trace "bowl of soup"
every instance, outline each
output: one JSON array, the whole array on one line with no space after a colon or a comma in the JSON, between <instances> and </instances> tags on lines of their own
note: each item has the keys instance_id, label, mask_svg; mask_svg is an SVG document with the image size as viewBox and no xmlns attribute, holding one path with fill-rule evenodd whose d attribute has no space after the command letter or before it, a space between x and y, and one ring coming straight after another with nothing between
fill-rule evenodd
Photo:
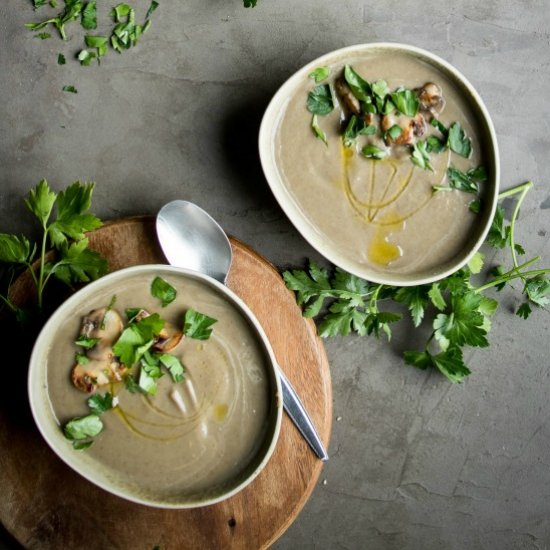
<instances>
[{"instance_id":1,"label":"bowl of soup","mask_svg":"<svg viewBox=\"0 0 550 550\"><path fill-rule=\"evenodd\" d=\"M80 289L57 309L40 332L31 356L28 383L31 410L41 434L58 456L81 475L113 494L141 504L167 508L190 508L209 505L230 497L252 482L265 466L275 449L282 418L281 388L275 357L262 327L242 300L225 286L205 275L171 266L151 265L127 268L110 274Z\"/></svg>"},{"instance_id":2,"label":"bowl of soup","mask_svg":"<svg viewBox=\"0 0 550 550\"><path fill-rule=\"evenodd\" d=\"M264 174L278 202L297 229L314 248L334 264L349 272L374 282L400 286L423 284L443 278L466 264L484 242L496 209L499 181L499 157L495 131L486 107L475 89L456 68L432 53L412 46L389 43L374 43L349 47L326 54L298 70L277 91L264 114L259 135L259 149Z\"/></svg>"}]
</instances>

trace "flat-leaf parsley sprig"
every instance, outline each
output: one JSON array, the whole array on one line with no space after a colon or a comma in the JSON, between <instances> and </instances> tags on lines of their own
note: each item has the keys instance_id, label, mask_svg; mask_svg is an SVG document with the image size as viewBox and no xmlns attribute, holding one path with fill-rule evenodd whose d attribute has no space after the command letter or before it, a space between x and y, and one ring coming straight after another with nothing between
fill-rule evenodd
<instances>
[{"instance_id":1,"label":"flat-leaf parsley sprig","mask_svg":"<svg viewBox=\"0 0 550 550\"><path fill-rule=\"evenodd\" d=\"M31 244L25 236L0 233L0 273L4 282L5 291L0 293L0 301L21 319L23 312L9 299L9 289L15 275L27 269L36 288L38 308L42 309L45 287L52 276L70 286L76 283L89 281L98 278L107 272L107 261L96 252L89 249L85 233L100 227L103 223L97 217L89 212L94 183L81 184L77 181L59 193L52 192L46 180L42 180L37 186L30 191L25 201L26 206L38 220L42 228L42 235L39 245ZM47 246L52 246L56 255L50 260L47 255Z\"/></svg>"},{"instance_id":2,"label":"flat-leaf parsley sprig","mask_svg":"<svg viewBox=\"0 0 550 550\"><path fill-rule=\"evenodd\" d=\"M337 267L332 274L310 261L308 270L285 271L283 275L287 287L296 292L298 304L304 306L304 317L317 317L319 321L318 331L321 337L340 335L345 336L353 332L364 335L385 333L389 341L391 334L391 323L401 320L402 314L382 310L383 304L392 301L408 308L414 327L419 328L431 312L432 331L421 351L405 351L404 356L405 363L421 369L436 368L452 382L459 383L472 372L464 362L464 347L489 347L487 336L491 326L491 318L498 306L497 299L484 295L490 289L500 290L507 284L519 279L523 284L524 301L517 311L517 315L525 319L532 313L532 306L543 308L550 303L550 268L528 269L540 260L540 255L520 264L518 257L525 254L523 247L515 242L515 228L521 205L532 183L528 182L500 194L499 200L519 195L509 225L504 222L504 209L499 205L486 242L490 246L509 249L512 260L512 268L497 266L489 271L489 280L479 286L474 286L473 277L483 271L484 255L479 251L465 267L435 283L410 287L396 287L370 283ZM329 300L328 310L321 310Z\"/></svg>"}]
</instances>

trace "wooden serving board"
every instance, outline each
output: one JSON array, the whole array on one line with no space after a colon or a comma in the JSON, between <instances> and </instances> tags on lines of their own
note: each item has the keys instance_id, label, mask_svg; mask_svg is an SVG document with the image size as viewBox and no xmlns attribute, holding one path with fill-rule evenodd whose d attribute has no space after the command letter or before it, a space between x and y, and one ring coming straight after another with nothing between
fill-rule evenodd
<instances>
[{"instance_id":1,"label":"wooden serving board","mask_svg":"<svg viewBox=\"0 0 550 550\"><path fill-rule=\"evenodd\" d=\"M18 365L3 364L5 396L9 391L11 398L0 400L0 520L13 537L27 548L54 549L153 549L157 544L162 549L255 549L268 547L286 530L301 510L317 482L322 466L285 414L276 451L265 469L246 489L227 501L194 510L162 510L135 504L111 495L82 478L62 463L41 438L31 418L26 395L26 364ZM280 365L301 397L324 442L328 447L332 414L332 395L329 367L325 351L312 321L303 318L292 293L287 290L281 277L274 267L245 244L231 237L234 258L227 285L240 296L254 312L266 331ZM115 221L90 234L90 245L107 258L112 271L136 264L166 263L156 239L153 219L146 217ZM21 305L30 293L29 281L22 277L15 285L13 297ZM22 344L30 349L33 340Z\"/></svg>"}]
</instances>

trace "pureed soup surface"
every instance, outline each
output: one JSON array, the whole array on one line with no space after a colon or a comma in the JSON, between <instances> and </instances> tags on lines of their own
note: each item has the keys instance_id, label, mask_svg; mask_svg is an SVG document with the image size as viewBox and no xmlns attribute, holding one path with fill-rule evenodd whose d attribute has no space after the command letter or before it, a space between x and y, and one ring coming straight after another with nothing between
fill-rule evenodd
<instances>
[{"instance_id":1,"label":"pureed soup surface","mask_svg":"<svg viewBox=\"0 0 550 550\"><path fill-rule=\"evenodd\" d=\"M136 307L159 313L162 318L181 327L185 310L192 308L218 320L209 339L202 341L185 337L170 353L181 359L186 369L184 381L178 384L173 383L168 373L158 380L158 390L155 396L130 393L121 383L101 388L99 394L112 390L119 398L119 406L100 415L105 426L90 448L80 452L88 453L112 472L112 477L143 497L177 503L183 494L190 501L216 496L228 488L235 486L255 467L270 426L269 422L273 408L270 376L266 366L266 355L246 318L229 302L204 283L191 278L162 274L163 278L177 290L176 300L165 308L149 293L153 275L138 274L126 279L107 293L99 293L84 308L67 317L60 329L47 357L47 375L48 393L55 416L61 425L76 416L90 414L85 401L89 395L75 388L71 382L70 373L75 363L75 353L80 350L74 343L80 331L82 317L91 310L109 305L112 295L116 294L115 308L126 322L124 309ZM175 388L180 395L186 412L182 411L170 395Z\"/></svg>"},{"instance_id":2,"label":"pureed soup surface","mask_svg":"<svg viewBox=\"0 0 550 550\"><path fill-rule=\"evenodd\" d=\"M318 124L326 134L328 146L314 136L311 126L312 115L306 108L307 95L316 85L312 79L305 77L288 102L278 124L275 141L275 157L282 181L313 229L343 255L380 272L411 274L427 271L451 261L475 235L476 215L468 209L475 196L458 190L433 193L433 185L446 185L446 170L451 165L465 172L483 163L478 125L471 107L449 79L434 67L412 55L396 52L372 52L345 59L330 66L330 75L323 83L331 83L335 108L328 116L318 116ZM410 147L394 146L389 156L382 160L374 160L360 155L361 147L368 143L384 146L381 137L359 136L352 147L344 147L341 135L346 122L334 86L335 79L340 77L346 64L351 65L355 71L370 83L383 78L391 91L401 86L411 89L419 88L430 81L441 87L446 104L438 118L447 127L457 120L471 140L472 152L469 160L449 151L429 155L434 172L415 166L410 159ZM427 119L427 135L441 135Z\"/></svg>"}]
</instances>

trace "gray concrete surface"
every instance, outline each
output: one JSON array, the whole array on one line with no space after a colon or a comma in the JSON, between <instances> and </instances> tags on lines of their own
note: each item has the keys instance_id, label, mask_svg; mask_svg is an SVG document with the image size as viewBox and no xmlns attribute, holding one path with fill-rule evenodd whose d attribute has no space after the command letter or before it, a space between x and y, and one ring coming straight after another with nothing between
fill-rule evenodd
<instances>
[{"instance_id":1,"label":"gray concrete surface","mask_svg":"<svg viewBox=\"0 0 550 550\"><path fill-rule=\"evenodd\" d=\"M190 199L208 210L228 231L249 243L280 267L302 266L306 257L318 258L279 209L263 179L256 148L259 121L270 96L295 69L329 50L361 42L400 41L429 49L456 65L477 88L493 117L501 147L503 189L530 179L536 183L522 210L518 239L534 254L542 254L550 265L550 71L550 5L545 0L425 1L260 0L257 9L244 10L239 0L169 2L162 0L149 33L134 51L108 56L100 67L82 68L70 58L80 47L81 32L70 26L68 42L35 39L22 25L38 18L25 0L2 0L0 12L0 232L29 232L31 226L21 198L43 176L58 189L77 179L97 181L93 210L104 219L156 211L164 202L176 198ZM509 292L494 320L490 348L467 353L474 373L462 386L451 385L437 374L404 367L399 353L416 342L410 326L403 324L391 344L366 338L337 338L326 342L333 377L335 422L330 450L332 456L309 503L276 545L276 549L540 549L550 548L550 381L548 312L538 311L525 323L510 312L518 300ZM78 87L76 96L60 91L66 83ZM57 52L66 54L67 66L56 65ZM100 2L103 21L111 3ZM149 1L135 0L142 15Z\"/></svg>"}]
</instances>

